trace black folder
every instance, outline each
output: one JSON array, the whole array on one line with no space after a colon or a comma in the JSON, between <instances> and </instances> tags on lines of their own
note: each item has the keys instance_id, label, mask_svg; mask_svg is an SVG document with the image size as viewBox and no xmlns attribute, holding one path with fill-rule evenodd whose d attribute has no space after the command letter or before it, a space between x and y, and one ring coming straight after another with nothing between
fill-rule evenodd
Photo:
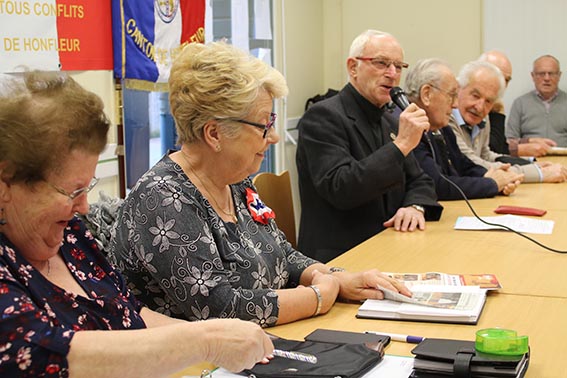
<instances>
[{"instance_id":1,"label":"black folder","mask_svg":"<svg viewBox=\"0 0 567 378\"><path fill-rule=\"evenodd\" d=\"M529 352L521 355L496 355L483 353L475 350L475 343L471 341L427 338L411 351L415 355L414 368L411 378L426 378L443 376L480 378L489 377L524 377L529 364Z\"/></svg>"}]
</instances>

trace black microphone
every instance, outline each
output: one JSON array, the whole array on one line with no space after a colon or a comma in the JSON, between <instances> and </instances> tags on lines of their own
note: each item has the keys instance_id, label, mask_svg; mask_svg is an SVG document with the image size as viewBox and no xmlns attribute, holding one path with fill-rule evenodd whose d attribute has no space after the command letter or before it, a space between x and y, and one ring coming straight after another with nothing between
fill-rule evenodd
<instances>
[{"instance_id":1,"label":"black microphone","mask_svg":"<svg viewBox=\"0 0 567 378\"><path fill-rule=\"evenodd\" d=\"M398 87L393 87L390 91L389 93L392 100L402 111L406 109L409 106L410 102L402 88Z\"/></svg>"}]
</instances>

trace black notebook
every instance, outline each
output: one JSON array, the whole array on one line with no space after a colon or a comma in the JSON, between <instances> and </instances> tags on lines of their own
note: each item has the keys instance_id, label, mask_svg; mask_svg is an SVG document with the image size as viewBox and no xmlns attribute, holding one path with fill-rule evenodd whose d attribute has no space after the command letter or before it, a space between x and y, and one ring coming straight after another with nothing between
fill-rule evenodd
<instances>
[{"instance_id":1,"label":"black notebook","mask_svg":"<svg viewBox=\"0 0 567 378\"><path fill-rule=\"evenodd\" d=\"M414 366L414 371L411 377L418 378L425 378L443 376L453 376L453 365L458 353L463 352L470 352L474 354L470 362L470 377L476 378L489 377L523 377L528 368L529 358L529 353L514 356L486 354L475 350L475 343L471 341L442 339L434 339L428 338L423 341L411 351L415 355Z\"/></svg>"}]
</instances>

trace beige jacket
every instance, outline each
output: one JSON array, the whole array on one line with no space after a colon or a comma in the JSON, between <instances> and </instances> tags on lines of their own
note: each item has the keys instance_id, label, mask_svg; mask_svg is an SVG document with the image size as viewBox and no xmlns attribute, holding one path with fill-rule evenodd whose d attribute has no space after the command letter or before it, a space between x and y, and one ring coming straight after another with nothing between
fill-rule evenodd
<instances>
[{"instance_id":1,"label":"beige jacket","mask_svg":"<svg viewBox=\"0 0 567 378\"><path fill-rule=\"evenodd\" d=\"M490 123L487 118L485 127L481 129L479 134L473 142L470 134L467 129L468 125L458 125L454 116L451 116L449 124L455 133L458 145L462 153L475 163L488 169L493 168L498 168L504 164L494 160L503 155L490 150L489 146L490 130ZM535 164L529 164L527 165L515 165L510 168L517 172L524 174L524 183L534 183L542 182L543 176L539 167Z\"/></svg>"}]
</instances>

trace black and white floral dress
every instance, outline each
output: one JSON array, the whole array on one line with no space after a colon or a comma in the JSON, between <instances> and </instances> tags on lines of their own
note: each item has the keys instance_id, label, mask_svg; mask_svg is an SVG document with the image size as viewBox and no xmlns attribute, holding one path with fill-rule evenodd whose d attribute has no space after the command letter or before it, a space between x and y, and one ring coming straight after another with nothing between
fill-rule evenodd
<instances>
[{"instance_id":1,"label":"black and white floral dress","mask_svg":"<svg viewBox=\"0 0 567 378\"><path fill-rule=\"evenodd\" d=\"M192 320L202 320L212 318L237 318L254 321L264 327L274 325L278 318L278 299L275 289L297 287L302 272L316 261L293 249L273 219L263 213L264 209L249 178L231 186L238 224L224 222L179 166L166 155L143 176L129 194L117 217L117 222L111 232L109 258L124 274L137 298L153 309L170 316Z\"/></svg>"}]
</instances>

